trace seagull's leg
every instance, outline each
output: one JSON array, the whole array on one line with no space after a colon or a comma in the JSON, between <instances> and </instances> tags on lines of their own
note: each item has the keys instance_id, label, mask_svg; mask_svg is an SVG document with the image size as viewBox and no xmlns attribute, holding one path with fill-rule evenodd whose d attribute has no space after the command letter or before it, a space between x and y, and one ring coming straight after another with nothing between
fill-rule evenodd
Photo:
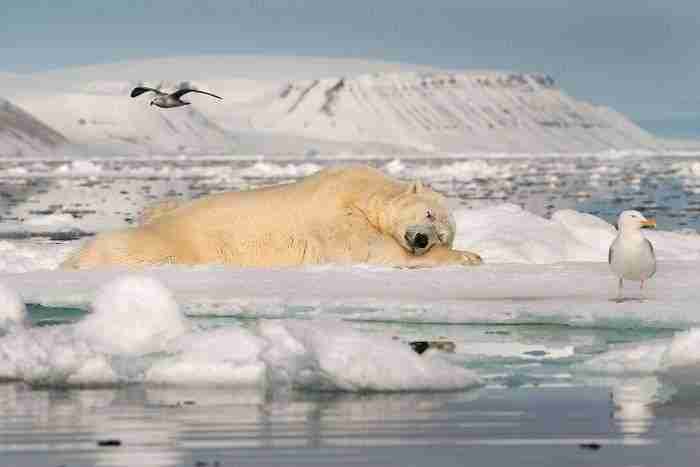
<instances>
[{"instance_id":1,"label":"seagull's leg","mask_svg":"<svg viewBox=\"0 0 700 467\"><path fill-rule=\"evenodd\" d=\"M645 282L643 278L641 281L640 288L640 300L643 300L644 298L644 294L643 290Z\"/></svg>"},{"instance_id":2,"label":"seagull's leg","mask_svg":"<svg viewBox=\"0 0 700 467\"><path fill-rule=\"evenodd\" d=\"M618 289L617 299L618 301L622 301L623 280L622 278L621 278L619 278Z\"/></svg>"}]
</instances>

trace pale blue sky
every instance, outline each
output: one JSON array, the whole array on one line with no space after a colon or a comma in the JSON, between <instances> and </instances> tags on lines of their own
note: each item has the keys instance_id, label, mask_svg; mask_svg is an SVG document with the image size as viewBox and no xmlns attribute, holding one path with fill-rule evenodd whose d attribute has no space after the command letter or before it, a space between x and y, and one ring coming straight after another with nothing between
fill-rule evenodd
<instances>
[{"instance_id":1,"label":"pale blue sky","mask_svg":"<svg viewBox=\"0 0 700 467\"><path fill-rule=\"evenodd\" d=\"M697 117L700 113L700 0L589 0L585 1L549 0L307 0L125 1L104 2L96 0L56 1L2 0L0 7L0 71L21 72L166 55L241 53L359 57L433 65L451 68L490 68L551 73L563 88L575 96L611 106L639 120Z\"/></svg>"}]
</instances>

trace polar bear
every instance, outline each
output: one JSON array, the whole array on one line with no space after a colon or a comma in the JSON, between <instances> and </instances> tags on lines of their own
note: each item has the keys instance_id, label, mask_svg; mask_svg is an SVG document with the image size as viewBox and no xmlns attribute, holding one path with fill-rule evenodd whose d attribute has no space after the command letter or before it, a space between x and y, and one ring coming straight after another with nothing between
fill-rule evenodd
<instances>
[{"instance_id":1,"label":"polar bear","mask_svg":"<svg viewBox=\"0 0 700 467\"><path fill-rule=\"evenodd\" d=\"M326 169L297 182L246 191L216 194L181 203L168 201L146 210L139 226L98 235L60 265L66 269L80 269L111 265L120 265L132 267L174 263L188 265L211 263L256 267L275 267L333 263L338 264L364 263L401 267L424 267L446 265L474 265L482 263L478 254L451 249L455 233L455 224L443 196L416 181L411 183L397 181L370 167L352 166Z\"/></svg>"}]
</instances>

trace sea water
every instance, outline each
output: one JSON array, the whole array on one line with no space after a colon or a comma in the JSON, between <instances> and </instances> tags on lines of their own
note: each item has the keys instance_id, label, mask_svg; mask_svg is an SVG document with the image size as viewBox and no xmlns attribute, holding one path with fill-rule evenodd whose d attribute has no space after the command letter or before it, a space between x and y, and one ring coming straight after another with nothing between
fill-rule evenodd
<instances>
[{"instance_id":1,"label":"sea water","mask_svg":"<svg viewBox=\"0 0 700 467\"><path fill-rule=\"evenodd\" d=\"M595 157L562 159L376 160L368 162L399 178L420 178L448 195L457 216L457 246L480 252L488 261L483 267L406 271L364 266L243 270L218 266L153 268L135 273L118 269L67 273L54 269L91 232L130 225L145 203L167 196L188 198L211 192L292 181L336 162L323 161L124 160L0 162L3 225L0 243L0 379L0 452L7 465L421 465L484 465L694 465L700 391L700 334L693 330L700 320L698 207L700 203L700 161L692 158ZM659 272L643 294L630 283L623 303L613 300L617 283L604 263L616 213L631 206L659 219L660 231L648 234L659 254ZM434 349L417 356L407 344L415 340L453 341L454 353Z\"/></svg>"}]
</instances>

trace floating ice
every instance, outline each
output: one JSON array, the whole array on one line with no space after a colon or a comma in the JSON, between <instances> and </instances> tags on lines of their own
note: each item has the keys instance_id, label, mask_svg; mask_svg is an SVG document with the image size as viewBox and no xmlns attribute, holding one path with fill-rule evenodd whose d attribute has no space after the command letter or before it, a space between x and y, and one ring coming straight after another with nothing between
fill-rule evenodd
<instances>
[{"instance_id":1,"label":"floating ice","mask_svg":"<svg viewBox=\"0 0 700 467\"><path fill-rule=\"evenodd\" d=\"M69 163L61 165L54 170L54 173L58 175L75 177L75 176L98 175L103 171L102 165L88 160L74 160Z\"/></svg>"},{"instance_id":2,"label":"floating ice","mask_svg":"<svg viewBox=\"0 0 700 467\"><path fill-rule=\"evenodd\" d=\"M171 343L167 350L171 355L154 363L145 374L145 382L172 385L193 385L251 387L264 387L266 374L266 366L259 358L260 353L268 343L263 339L242 328L234 327L192 332L182 336Z\"/></svg>"},{"instance_id":3,"label":"floating ice","mask_svg":"<svg viewBox=\"0 0 700 467\"><path fill-rule=\"evenodd\" d=\"M171 294L163 285L150 277L131 275L116 279L100 289L92 305L93 313L77 324L16 330L0 338L0 379L19 379L34 385L63 386L96 386L135 383L182 386L217 386L271 390L286 390L296 387L312 390L337 391L411 391L464 389L480 384L480 379L472 372L435 356L418 356L409 347L386 336L366 335L354 330L347 323L322 321L296 322L291 320L263 322L251 330L240 327L197 329L187 323Z\"/></svg>"},{"instance_id":4,"label":"floating ice","mask_svg":"<svg viewBox=\"0 0 700 467\"><path fill-rule=\"evenodd\" d=\"M58 265L81 243L77 242L71 244L33 243L29 241L16 241L0 240L0 271L4 273L21 273L32 271L51 269L56 269Z\"/></svg>"},{"instance_id":5,"label":"floating ice","mask_svg":"<svg viewBox=\"0 0 700 467\"><path fill-rule=\"evenodd\" d=\"M287 164L287 165L264 162L258 162L247 168L239 170L237 175L241 177L256 178L281 178L302 177L310 175L322 169L321 165L307 163L301 164Z\"/></svg>"},{"instance_id":6,"label":"floating ice","mask_svg":"<svg viewBox=\"0 0 700 467\"><path fill-rule=\"evenodd\" d=\"M700 328L694 328L687 331L678 332L671 339L660 339L650 342L622 345L584 363L581 368L588 371L619 375L658 375L680 387L700 387Z\"/></svg>"},{"instance_id":7,"label":"floating ice","mask_svg":"<svg viewBox=\"0 0 700 467\"><path fill-rule=\"evenodd\" d=\"M75 220L73 216L69 214L49 214L51 215L36 216L26 220L23 224L27 229L29 231L35 231L54 232L72 229L75 228Z\"/></svg>"},{"instance_id":8,"label":"floating ice","mask_svg":"<svg viewBox=\"0 0 700 467\"><path fill-rule=\"evenodd\" d=\"M668 348L669 342L665 338L641 344L636 343L619 345L615 348L593 358L581 365L581 370L597 373L620 375L648 375L656 373L661 367L662 359Z\"/></svg>"},{"instance_id":9,"label":"floating ice","mask_svg":"<svg viewBox=\"0 0 700 467\"><path fill-rule=\"evenodd\" d=\"M352 329L345 323L322 321L288 321L283 324L272 321L262 325L260 331L263 336L268 336L275 344L263 355L273 369L291 380L294 386L319 390L374 391L455 390L477 385L481 382L474 373L437 357L419 356L407 345L385 336L366 335ZM279 367L278 362L286 363Z\"/></svg>"},{"instance_id":10,"label":"floating ice","mask_svg":"<svg viewBox=\"0 0 700 467\"><path fill-rule=\"evenodd\" d=\"M101 351L113 354L143 354L162 350L169 340L179 336L187 331L188 325L171 292L157 280L151 277L138 275L129 275L115 280L103 286L98 292L92 304L92 313L76 325L76 336L83 339Z\"/></svg>"},{"instance_id":11,"label":"floating ice","mask_svg":"<svg viewBox=\"0 0 700 467\"><path fill-rule=\"evenodd\" d=\"M525 164L521 164L503 163L495 164L486 160L472 160L455 162L437 165L413 164L399 159L395 159L381 167L385 171L395 177L410 179L418 178L433 181L457 180L464 181L472 180L476 178L496 178L505 179L513 176L517 168L524 169Z\"/></svg>"}]
</instances>

